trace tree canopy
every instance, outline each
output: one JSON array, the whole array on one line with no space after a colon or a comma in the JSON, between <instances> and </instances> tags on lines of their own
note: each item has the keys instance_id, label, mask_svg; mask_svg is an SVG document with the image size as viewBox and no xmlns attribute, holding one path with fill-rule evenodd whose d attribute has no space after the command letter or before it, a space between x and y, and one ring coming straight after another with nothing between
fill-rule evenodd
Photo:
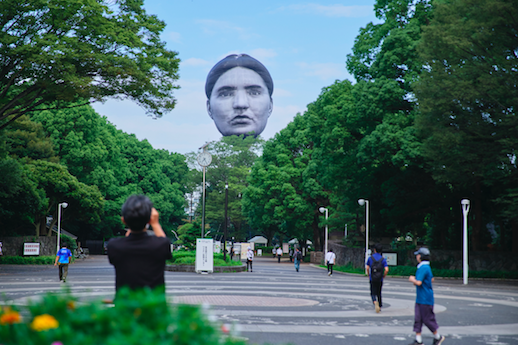
<instances>
[{"instance_id":1,"label":"tree canopy","mask_svg":"<svg viewBox=\"0 0 518 345\"><path fill-rule=\"evenodd\" d=\"M71 106L71 101L78 101L83 104L93 101L104 101L109 97L130 98L146 109L153 116L159 117L174 107L175 101L171 91L177 87L174 83L177 79L179 60L176 52L167 50L159 36L166 25L155 16L146 14L142 0L118 0L109 2L102 0L31 0L27 1L5 0L0 3L0 129L27 112L46 109L57 109Z\"/></svg>"}]
</instances>

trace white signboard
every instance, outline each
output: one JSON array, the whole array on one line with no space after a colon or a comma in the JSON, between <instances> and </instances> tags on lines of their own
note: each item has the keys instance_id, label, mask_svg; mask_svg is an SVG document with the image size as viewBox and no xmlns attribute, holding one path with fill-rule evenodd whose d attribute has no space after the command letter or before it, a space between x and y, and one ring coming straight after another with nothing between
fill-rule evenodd
<instances>
[{"instance_id":1,"label":"white signboard","mask_svg":"<svg viewBox=\"0 0 518 345\"><path fill-rule=\"evenodd\" d=\"M213 249L214 253L218 253L217 254L221 253L221 241L214 241L214 247Z\"/></svg>"},{"instance_id":2,"label":"white signboard","mask_svg":"<svg viewBox=\"0 0 518 345\"><path fill-rule=\"evenodd\" d=\"M213 239L197 239L196 246L196 250L195 271L198 273L204 272L211 273L213 272Z\"/></svg>"},{"instance_id":3,"label":"white signboard","mask_svg":"<svg viewBox=\"0 0 518 345\"><path fill-rule=\"evenodd\" d=\"M40 249L40 243L24 243L24 250L23 255L39 255Z\"/></svg>"},{"instance_id":4,"label":"white signboard","mask_svg":"<svg viewBox=\"0 0 518 345\"><path fill-rule=\"evenodd\" d=\"M383 253L383 256L386 260L388 266L397 266L397 253Z\"/></svg>"},{"instance_id":5,"label":"white signboard","mask_svg":"<svg viewBox=\"0 0 518 345\"><path fill-rule=\"evenodd\" d=\"M241 260L245 260L247 259L247 255L248 247L251 247L252 250L254 250L254 243L240 243L241 253Z\"/></svg>"}]
</instances>

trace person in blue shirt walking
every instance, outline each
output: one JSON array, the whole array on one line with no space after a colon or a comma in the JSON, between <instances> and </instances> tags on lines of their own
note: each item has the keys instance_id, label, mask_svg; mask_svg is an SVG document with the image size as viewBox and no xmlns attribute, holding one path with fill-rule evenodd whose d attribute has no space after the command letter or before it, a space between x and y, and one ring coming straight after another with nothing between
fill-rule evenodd
<instances>
[{"instance_id":1,"label":"person in blue shirt walking","mask_svg":"<svg viewBox=\"0 0 518 345\"><path fill-rule=\"evenodd\" d=\"M371 297L377 314L381 311L382 303L382 297L381 293L383 284L383 280L386 276L388 272L388 265L385 258L382 255L382 245L378 243L372 247L373 254L368 258L366 265L367 274L369 275Z\"/></svg>"},{"instance_id":2,"label":"person in blue shirt walking","mask_svg":"<svg viewBox=\"0 0 518 345\"><path fill-rule=\"evenodd\" d=\"M416 334L416 340L409 345L419 345L423 344L421 332L423 324L427 326L434 335L433 345L441 345L446 338L438 333L438 326L433 309L434 305L434 295L432 286L433 276L430 264L430 249L422 247L418 251L414 252L418 263L417 267L416 276L409 276L409 281L413 283L416 287L415 321L413 330Z\"/></svg>"},{"instance_id":3,"label":"person in blue shirt walking","mask_svg":"<svg viewBox=\"0 0 518 345\"><path fill-rule=\"evenodd\" d=\"M66 243L62 244L62 248L58 251L54 265L55 266L59 264L58 269L59 267L59 277L60 281L66 282L66 280L68 273L68 266L70 262L70 258L72 255L71 251L68 249Z\"/></svg>"}]
</instances>

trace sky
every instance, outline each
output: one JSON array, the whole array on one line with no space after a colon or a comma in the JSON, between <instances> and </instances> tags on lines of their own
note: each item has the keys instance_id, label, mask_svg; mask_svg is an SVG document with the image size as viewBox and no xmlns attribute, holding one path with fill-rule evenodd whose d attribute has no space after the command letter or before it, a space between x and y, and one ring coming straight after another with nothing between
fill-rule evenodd
<instances>
[{"instance_id":1,"label":"sky","mask_svg":"<svg viewBox=\"0 0 518 345\"><path fill-rule=\"evenodd\" d=\"M127 133L134 134L141 140L147 139L154 148L180 153L197 152L200 147L210 141L220 140L221 135L207 113L204 87L207 74L216 63L227 55L243 53L250 55L264 64L274 80L273 112L261 137L268 140L290 123L297 113L303 113L308 105L317 99L323 88L332 84L337 80L355 80L346 70L347 55L351 54L354 41L360 30L370 22L379 23L373 12L374 0L353 0L310 2L289 1L185 0L145 0L144 7L148 14L153 14L166 23L166 27L161 36L168 49L176 51L181 60L177 84L181 88L172 92L177 101L175 109L158 119L149 118L143 109L130 100L119 101L115 100L92 104L95 110L118 128Z\"/></svg>"}]
</instances>

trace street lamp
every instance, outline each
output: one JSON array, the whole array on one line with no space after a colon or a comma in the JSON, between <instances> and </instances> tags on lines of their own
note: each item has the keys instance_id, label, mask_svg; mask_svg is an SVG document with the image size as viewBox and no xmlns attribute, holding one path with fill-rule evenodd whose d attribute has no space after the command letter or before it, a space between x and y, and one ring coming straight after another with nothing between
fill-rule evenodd
<instances>
[{"instance_id":1,"label":"street lamp","mask_svg":"<svg viewBox=\"0 0 518 345\"><path fill-rule=\"evenodd\" d=\"M59 204L58 205L58 223L57 242L57 248L56 252L58 252L60 248L60 241L61 217L61 208L66 208L68 205L68 203L64 202Z\"/></svg>"},{"instance_id":2,"label":"street lamp","mask_svg":"<svg viewBox=\"0 0 518 345\"><path fill-rule=\"evenodd\" d=\"M327 222L328 216L328 209L324 207L320 207L319 210L322 213L326 212L325 213L326 224L325 227L325 243L324 254L327 254L328 248L328 226Z\"/></svg>"},{"instance_id":3,"label":"street lamp","mask_svg":"<svg viewBox=\"0 0 518 345\"><path fill-rule=\"evenodd\" d=\"M227 216L228 202L228 182L226 182L225 187L225 210L224 214L225 218L224 231L224 241L223 256L223 260L226 261L226 246L227 236L228 220Z\"/></svg>"},{"instance_id":4,"label":"street lamp","mask_svg":"<svg viewBox=\"0 0 518 345\"><path fill-rule=\"evenodd\" d=\"M469 268L468 263L468 219L467 219L470 207L470 200L468 199L461 200L461 204L463 215L463 284L466 285L468 284L468 272Z\"/></svg>"},{"instance_id":5,"label":"street lamp","mask_svg":"<svg viewBox=\"0 0 518 345\"><path fill-rule=\"evenodd\" d=\"M368 255L369 237L369 201L365 199L359 199L357 203L361 206L366 206L366 233L365 252L365 264L366 265L368 259ZM366 272L367 274L367 271L366 266L365 267Z\"/></svg>"}]
</instances>

